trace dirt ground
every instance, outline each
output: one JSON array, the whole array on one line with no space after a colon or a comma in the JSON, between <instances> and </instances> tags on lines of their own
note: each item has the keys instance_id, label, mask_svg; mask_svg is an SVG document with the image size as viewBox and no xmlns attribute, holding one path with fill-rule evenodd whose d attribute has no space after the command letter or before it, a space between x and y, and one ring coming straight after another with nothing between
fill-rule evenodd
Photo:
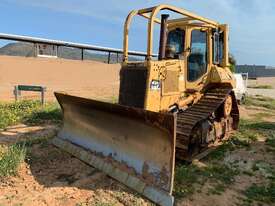
<instances>
[{"instance_id":1,"label":"dirt ground","mask_svg":"<svg viewBox=\"0 0 275 206\"><path fill-rule=\"evenodd\" d=\"M0 182L0 206L17 205L33 206L42 205L60 205L73 206L88 205L103 206L116 205L120 206L127 205L150 205L149 202L137 196L134 192L130 191L124 186L108 177L101 172L53 146L49 141L43 141L42 143L33 145L28 153L28 160L21 165L17 176L6 179ZM58 127L54 125L47 125L27 127L25 124L6 128L0 132L0 144L7 145L14 143L20 140L27 140L35 138L36 140L48 138L55 136Z\"/></svg>"},{"instance_id":2,"label":"dirt ground","mask_svg":"<svg viewBox=\"0 0 275 206\"><path fill-rule=\"evenodd\" d=\"M93 206L111 206L115 205L122 206L145 206L153 204L146 200L116 181L108 177L101 172L53 146L49 141L42 141L42 143L34 144L28 153L28 160L23 163L20 168L17 176L6 179L0 183L0 206L14 205L35 206L39 205L74 206L90 205ZM176 199L176 206L222 206L241 205L243 196L242 191L252 183L259 183L263 182L261 175L249 176L242 173L236 176L236 180L234 184L227 187L224 193L220 194L209 194L209 188L211 188L211 184L205 184L197 189L195 193L185 198ZM6 129L0 132L0 140L1 144L10 144L21 139L36 138L49 138L55 136L58 127L54 125L45 125L33 127L28 127L24 125L18 125ZM237 162L241 168L251 167L253 161L259 161L263 160L269 164L275 166L275 159L273 155L265 152L267 147L264 143L264 139L260 139L253 143L250 150L242 148L234 151L227 156L224 161L230 163ZM241 114L244 119L249 119L262 111L242 106L240 110ZM275 122L275 116L269 117L263 121ZM266 205L271 206L272 204Z\"/></svg>"},{"instance_id":3,"label":"dirt ground","mask_svg":"<svg viewBox=\"0 0 275 206\"><path fill-rule=\"evenodd\" d=\"M120 64L109 64L93 61L86 61L59 59L40 58L22 57L0 56L0 101L9 101L14 100L13 90L15 85L21 84L45 86L47 88L46 99L48 101L54 100L53 91L62 91L80 96L101 99L117 96L119 85L119 76ZM32 98L34 97L39 98L38 94L27 92L22 92L22 96L25 98Z\"/></svg>"}]
</instances>

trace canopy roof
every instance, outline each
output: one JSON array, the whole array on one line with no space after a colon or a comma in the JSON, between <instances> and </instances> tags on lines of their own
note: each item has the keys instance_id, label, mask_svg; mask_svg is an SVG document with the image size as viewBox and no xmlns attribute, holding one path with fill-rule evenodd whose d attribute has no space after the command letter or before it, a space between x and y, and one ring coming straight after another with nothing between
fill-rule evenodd
<instances>
[{"instance_id":1,"label":"canopy roof","mask_svg":"<svg viewBox=\"0 0 275 206\"><path fill-rule=\"evenodd\" d=\"M133 17L137 15L141 16L147 19L148 19L148 26L147 33L148 31L147 44L147 59L151 59L153 55L153 39L154 23L159 23L160 25L161 21L157 16L161 10L165 10L173 12L182 16L182 18L180 18L172 19L168 20L168 25L171 24L177 23L184 24L195 24L199 26L203 26L215 28L219 27L219 23L215 21L205 18L193 13L186 10L169 5L163 4L157 6L138 10L134 10L130 12L125 22L124 29L124 60L127 61L128 57L128 39L130 25Z\"/></svg>"}]
</instances>

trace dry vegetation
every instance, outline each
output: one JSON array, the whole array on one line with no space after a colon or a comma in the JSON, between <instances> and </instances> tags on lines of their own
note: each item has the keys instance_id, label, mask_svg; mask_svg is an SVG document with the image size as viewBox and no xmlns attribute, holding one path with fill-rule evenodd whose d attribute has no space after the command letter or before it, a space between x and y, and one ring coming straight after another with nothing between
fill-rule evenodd
<instances>
[{"instance_id":1,"label":"dry vegetation","mask_svg":"<svg viewBox=\"0 0 275 206\"><path fill-rule=\"evenodd\" d=\"M174 195L176 196L176 205L183 206L224 205L249 206L264 205L268 206L275 205L275 100L262 97L250 97L245 105L241 107L242 118L239 131L235 133L232 139L226 142L211 153L202 161L189 164L177 163L175 179ZM0 145L0 205L72 205L76 206L89 205L93 206L134 205L154 205L132 191L98 171L66 153L52 146L50 142L55 133L31 132L17 138L16 142ZM20 133L21 128L16 129L7 126L23 122L28 127L35 124L44 125L53 124L58 126L61 118L59 108L54 103L42 108L36 102L24 102L16 104L0 104L0 126L5 129L1 131L0 139L3 138L5 132L13 131L9 137L16 136Z\"/></svg>"},{"instance_id":2,"label":"dry vegetation","mask_svg":"<svg viewBox=\"0 0 275 206\"><path fill-rule=\"evenodd\" d=\"M272 89L274 88L270 85L254 85L252 86L248 86L248 88L261 89Z\"/></svg>"}]
</instances>

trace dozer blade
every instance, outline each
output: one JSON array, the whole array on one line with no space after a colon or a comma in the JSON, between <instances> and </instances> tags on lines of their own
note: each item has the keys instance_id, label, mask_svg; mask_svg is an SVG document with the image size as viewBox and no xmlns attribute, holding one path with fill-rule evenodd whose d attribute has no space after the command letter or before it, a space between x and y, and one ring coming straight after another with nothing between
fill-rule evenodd
<instances>
[{"instance_id":1,"label":"dozer blade","mask_svg":"<svg viewBox=\"0 0 275 206\"><path fill-rule=\"evenodd\" d=\"M168 206L173 205L173 198L172 193L174 172L175 156L175 133L176 119L174 115L151 112L146 110L92 100L68 95L61 93L54 93L63 111L63 127L56 138L53 140L54 144L89 164L101 170L110 176L126 185L159 205Z\"/></svg>"}]
</instances>

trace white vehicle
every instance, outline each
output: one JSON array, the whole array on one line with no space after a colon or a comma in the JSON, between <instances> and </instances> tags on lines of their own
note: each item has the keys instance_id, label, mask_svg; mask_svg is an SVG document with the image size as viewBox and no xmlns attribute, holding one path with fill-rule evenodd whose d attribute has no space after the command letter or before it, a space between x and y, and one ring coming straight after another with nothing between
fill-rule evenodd
<instances>
[{"instance_id":1,"label":"white vehicle","mask_svg":"<svg viewBox=\"0 0 275 206\"><path fill-rule=\"evenodd\" d=\"M234 76L236 80L236 88L234 89L237 100L239 104L240 104L244 103L247 95L247 89L248 77L248 73L235 73Z\"/></svg>"}]
</instances>

